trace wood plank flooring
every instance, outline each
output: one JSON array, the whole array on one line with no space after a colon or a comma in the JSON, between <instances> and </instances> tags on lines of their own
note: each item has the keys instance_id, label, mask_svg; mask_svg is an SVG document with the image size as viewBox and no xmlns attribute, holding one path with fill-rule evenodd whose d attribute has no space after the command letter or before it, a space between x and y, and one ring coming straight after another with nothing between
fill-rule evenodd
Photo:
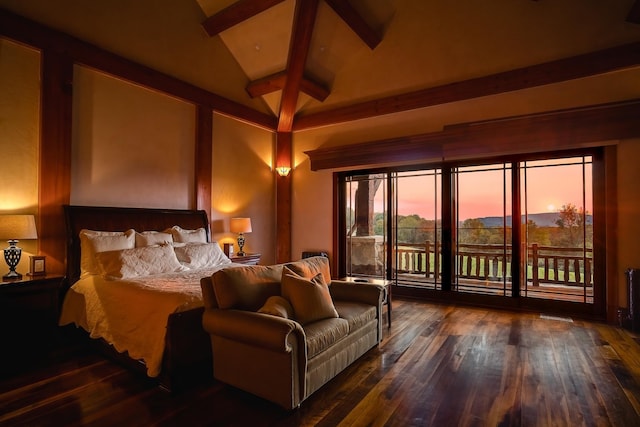
<instances>
[{"instance_id":1,"label":"wood plank flooring","mask_svg":"<svg viewBox=\"0 0 640 427\"><path fill-rule=\"evenodd\" d=\"M640 337L626 330L593 322L541 317L539 313L521 313L445 305L396 299L394 303L393 322L382 343L317 392L297 410L288 412L249 394L214 381L177 394L167 393L145 378L128 371L88 349L80 349L29 372L0 382L0 426L206 426L582 426L640 426Z\"/></svg>"}]
</instances>

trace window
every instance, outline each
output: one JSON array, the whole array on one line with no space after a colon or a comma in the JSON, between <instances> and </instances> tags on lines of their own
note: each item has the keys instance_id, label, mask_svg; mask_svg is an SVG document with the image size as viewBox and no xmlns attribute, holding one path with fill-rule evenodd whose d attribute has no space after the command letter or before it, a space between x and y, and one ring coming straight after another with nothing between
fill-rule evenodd
<instances>
[{"instance_id":1,"label":"window","mask_svg":"<svg viewBox=\"0 0 640 427\"><path fill-rule=\"evenodd\" d=\"M394 293L471 301L475 298L492 298L496 301L518 301L519 306L562 305L563 311L572 310L566 303L582 305L576 311L601 312L604 306L604 280L598 280L598 268L603 269L603 249L594 246L594 232L603 229L594 213L596 200L602 200L603 195L594 193L594 177L602 172L593 169L602 168L601 151L563 153L554 157L520 156L498 162L447 164L421 168L387 169L355 174L338 173L338 186L344 186L343 210L346 232L343 240L346 250L340 265L348 275L382 277L394 280Z\"/></svg>"}]
</instances>

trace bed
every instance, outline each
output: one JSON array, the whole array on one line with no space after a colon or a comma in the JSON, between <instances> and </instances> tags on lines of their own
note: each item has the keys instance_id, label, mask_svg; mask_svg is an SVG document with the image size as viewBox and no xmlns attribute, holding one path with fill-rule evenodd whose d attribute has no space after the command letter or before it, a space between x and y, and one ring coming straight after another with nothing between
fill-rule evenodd
<instances>
[{"instance_id":1,"label":"bed","mask_svg":"<svg viewBox=\"0 0 640 427\"><path fill-rule=\"evenodd\" d=\"M211 378L212 357L209 336L203 331L201 322L203 309L199 279L225 267L235 265L221 253L218 244L212 245L206 212L199 210L187 210L74 206L64 205L67 233L67 284L60 319L60 326L74 324L84 330L110 356L149 377L156 378L162 387L174 391ZM131 232L135 229L135 238L152 241L170 228L177 229L188 241L192 235L211 243L161 243L135 249L111 250L87 255L86 230L100 231L100 235L119 236L111 239L130 239ZM176 267L172 250L183 255L195 248L200 252L218 250L221 255L210 263L184 263L182 258ZM152 267L144 267L144 263L131 264L125 257L134 256L140 258L149 257ZM101 274L97 274L87 263L99 263ZM170 262L159 261L166 255ZM160 271L153 264L163 266ZM85 248L84 257L80 248Z\"/></svg>"}]
</instances>

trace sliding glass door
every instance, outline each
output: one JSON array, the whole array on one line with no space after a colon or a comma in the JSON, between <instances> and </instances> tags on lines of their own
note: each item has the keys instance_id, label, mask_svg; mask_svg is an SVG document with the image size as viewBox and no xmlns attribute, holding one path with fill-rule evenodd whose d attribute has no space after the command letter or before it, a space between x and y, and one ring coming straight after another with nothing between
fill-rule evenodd
<instances>
[{"instance_id":1,"label":"sliding glass door","mask_svg":"<svg viewBox=\"0 0 640 427\"><path fill-rule=\"evenodd\" d=\"M575 303L583 305L575 311L585 313L604 310L604 251L595 241L604 241L602 220L593 214L602 211L594 200L604 201L603 186L594 186L594 176L602 176L603 163L598 149L591 152L547 158L517 158L483 164L453 164L410 170L381 170L370 173L340 173L338 181L342 187L343 234L339 237L343 249L340 267L348 275L394 279L395 293L453 299L493 298L518 299L518 306L542 307L557 303L564 309ZM600 238L594 240L594 230Z\"/></svg>"}]
</instances>

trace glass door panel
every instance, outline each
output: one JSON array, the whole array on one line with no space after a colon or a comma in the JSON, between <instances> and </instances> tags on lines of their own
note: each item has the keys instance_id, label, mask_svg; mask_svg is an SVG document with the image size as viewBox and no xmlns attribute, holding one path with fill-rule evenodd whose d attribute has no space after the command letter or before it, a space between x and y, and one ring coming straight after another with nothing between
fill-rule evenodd
<instances>
[{"instance_id":1,"label":"glass door panel","mask_svg":"<svg viewBox=\"0 0 640 427\"><path fill-rule=\"evenodd\" d=\"M524 232L523 236L526 246L526 280L521 283L521 295L527 297L593 303L593 221L592 158L588 156L570 158L521 162L522 207Z\"/></svg>"},{"instance_id":2,"label":"glass door panel","mask_svg":"<svg viewBox=\"0 0 640 427\"><path fill-rule=\"evenodd\" d=\"M388 223L386 174L365 175L349 176L346 182L346 223L347 227L346 248L346 268L348 276L360 276L380 278L385 278L387 270L386 266L388 237L387 228Z\"/></svg>"},{"instance_id":3,"label":"glass door panel","mask_svg":"<svg viewBox=\"0 0 640 427\"><path fill-rule=\"evenodd\" d=\"M487 165L455 168L454 174L455 211L456 225L454 252L454 278L453 289L461 292L478 293L496 295L511 296L512 228L511 194L512 170L510 164Z\"/></svg>"},{"instance_id":4,"label":"glass door panel","mask_svg":"<svg viewBox=\"0 0 640 427\"><path fill-rule=\"evenodd\" d=\"M395 175L395 197L394 234L393 249L395 256L395 267L394 271L398 284L425 287L433 289L441 289L441 197L441 173L439 169L410 172L400 172Z\"/></svg>"}]
</instances>

